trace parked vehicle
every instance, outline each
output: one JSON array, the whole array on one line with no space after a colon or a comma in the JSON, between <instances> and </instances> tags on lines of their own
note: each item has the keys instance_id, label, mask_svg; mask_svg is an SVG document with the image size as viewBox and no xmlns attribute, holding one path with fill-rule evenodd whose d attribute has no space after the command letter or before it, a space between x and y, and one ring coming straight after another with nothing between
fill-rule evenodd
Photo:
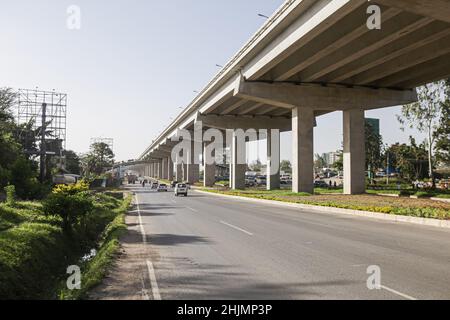
<instances>
[{"instance_id":1,"label":"parked vehicle","mask_svg":"<svg viewBox=\"0 0 450 320\"><path fill-rule=\"evenodd\" d=\"M53 183L56 185L62 184L69 185L76 184L81 178L81 176L77 175L68 174L65 174L61 175L57 175L53 176Z\"/></svg>"},{"instance_id":2,"label":"parked vehicle","mask_svg":"<svg viewBox=\"0 0 450 320\"><path fill-rule=\"evenodd\" d=\"M157 185L159 184L154 182L151 187L152 190L157 190L159 186Z\"/></svg>"},{"instance_id":3,"label":"parked vehicle","mask_svg":"<svg viewBox=\"0 0 450 320\"><path fill-rule=\"evenodd\" d=\"M186 198L188 195L188 186L185 184L177 184L175 188L175 196L184 195Z\"/></svg>"},{"instance_id":4,"label":"parked vehicle","mask_svg":"<svg viewBox=\"0 0 450 320\"><path fill-rule=\"evenodd\" d=\"M256 181L257 185L261 185L260 186L268 184L267 183L267 177L265 176L258 176L256 179Z\"/></svg>"},{"instance_id":5,"label":"parked vehicle","mask_svg":"<svg viewBox=\"0 0 450 320\"><path fill-rule=\"evenodd\" d=\"M316 180L315 182L314 180L314 187L317 188L327 188L330 186L324 181L320 180Z\"/></svg>"}]
</instances>

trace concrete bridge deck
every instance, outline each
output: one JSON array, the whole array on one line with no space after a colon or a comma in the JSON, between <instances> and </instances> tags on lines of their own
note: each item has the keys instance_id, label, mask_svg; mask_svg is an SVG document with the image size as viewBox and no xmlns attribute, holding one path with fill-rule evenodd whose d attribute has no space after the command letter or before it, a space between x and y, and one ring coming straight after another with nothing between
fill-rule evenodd
<instances>
[{"instance_id":1,"label":"concrete bridge deck","mask_svg":"<svg viewBox=\"0 0 450 320\"><path fill-rule=\"evenodd\" d=\"M141 155L140 160L151 162L142 173L161 178L172 178L174 171L173 162L180 161L170 157L172 149L175 145L171 140L182 129L193 131L195 124L201 121L205 129L209 127L224 130L247 129L259 126L271 130L293 131L293 191L313 191L313 131L317 117L331 112L340 111L344 113L344 140L345 192L349 194L365 192L364 143L364 111L415 102L417 98L414 87L450 76L450 0L381 0L368 2L364 0L288 0L281 7L244 46L179 116ZM203 151L192 151L187 163L175 163L175 173L192 182L198 180L198 158ZM245 185L243 164L236 161L238 157L232 156L231 170L232 187L240 189ZM373 14L368 8L376 4L381 11L381 29L370 29L366 23ZM276 188L279 184L279 174L275 172L269 176L269 188ZM279 147L268 151L269 158L273 162L279 161ZM204 183L211 184L213 171L206 166L207 177ZM227 146L235 156L238 152L237 145L229 142ZM273 140L268 144L276 147L279 138L274 131Z\"/></svg>"}]
</instances>

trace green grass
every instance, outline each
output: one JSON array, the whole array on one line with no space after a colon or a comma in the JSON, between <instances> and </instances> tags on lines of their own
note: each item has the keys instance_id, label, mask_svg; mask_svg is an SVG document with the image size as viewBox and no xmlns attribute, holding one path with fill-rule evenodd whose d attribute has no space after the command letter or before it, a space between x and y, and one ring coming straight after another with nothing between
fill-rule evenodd
<instances>
[{"instance_id":1,"label":"green grass","mask_svg":"<svg viewBox=\"0 0 450 320\"><path fill-rule=\"evenodd\" d=\"M119 238L126 232L127 228L125 221L125 215L129 208L131 201L131 196L128 196L120 207L114 210L116 217L105 229L102 235L97 255L93 259L82 266L82 277L81 290L69 290L65 288L65 283L62 283L62 288L58 298L64 300L77 300L87 298L88 292L101 283L107 273L119 251L120 247Z\"/></svg>"},{"instance_id":2,"label":"green grass","mask_svg":"<svg viewBox=\"0 0 450 320\"><path fill-rule=\"evenodd\" d=\"M341 188L334 189L320 188L315 188L315 194L343 194L343 189Z\"/></svg>"},{"instance_id":3,"label":"green grass","mask_svg":"<svg viewBox=\"0 0 450 320\"><path fill-rule=\"evenodd\" d=\"M116 218L125 211L124 207L130 203L101 194L95 194L95 210L89 217L88 228L78 229L70 236L62 231L60 218L50 217L43 214L40 202L18 202L12 207L0 203L0 299L57 299L61 280L67 277L66 272L68 265L78 265L82 256L98 245L99 240L103 244L98 256L99 266L90 268L97 271L104 265L101 261L107 261L108 254L114 250L115 242L109 239L114 236L120 225L121 220ZM90 279L97 279L102 273L95 271L92 277L88 275L86 283L93 283ZM116 223L111 225L111 221Z\"/></svg>"}]
</instances>

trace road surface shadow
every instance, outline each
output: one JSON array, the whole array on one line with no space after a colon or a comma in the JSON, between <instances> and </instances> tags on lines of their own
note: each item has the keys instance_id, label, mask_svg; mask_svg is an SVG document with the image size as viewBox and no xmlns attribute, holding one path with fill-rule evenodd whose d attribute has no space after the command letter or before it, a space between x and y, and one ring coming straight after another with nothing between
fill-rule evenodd
<instances>
[{"instance_id":1,"label":"road surface shadow","mask_svg":"<svg viewBox=\"0 0 450 320\"><path fill-rule=\"evenodd\" d=\"M250 274L235 271L236 266L212 265L199 265L189 259L183 258L173 258L160 263L156 263L157 274L160 275L159 282L161 292L164 299L175 300L204 300L208 299L217 300L282 300L305 299L326 299L333 296L330 291L345 291L343 288L361 284L359 282L347 280L325 281L297 282L289 283L288 281L281 283L268 279L255 278ZM175 275L168 278L163 276L166 274Z\"/></svg>"},{"instance_id":2,"label":"road surface shadow","mask_svg":"<svg viewBox=\"0 0 450 320\"><path fill-rule=\"evenodd\" d=\"M187 235L163 234L154 234L150 235L146 235L146 240L150 246L177 246L187 244L211 244L212 242L207 239L203 237ZM132 243L135 241L142 242L142 235L137 231L133 230L129 230L130 237L123 239L123 243ZM135 236L136 232L140 236L138 237Z\"/></svg>"}]
</instances>

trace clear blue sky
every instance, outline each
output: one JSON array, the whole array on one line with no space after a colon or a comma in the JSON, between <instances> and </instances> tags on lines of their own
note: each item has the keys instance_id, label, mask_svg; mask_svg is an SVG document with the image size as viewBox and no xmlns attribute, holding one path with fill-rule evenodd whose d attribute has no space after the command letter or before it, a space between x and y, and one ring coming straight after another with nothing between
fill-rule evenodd
<instances>
[{"instance_id":1,"label":"clear blue sky","mask_svg":"<svg viewBox=\"0 0 450 320\"><path fill-rule=\"evenodd\" d=\"M53 89L69 94L68 129L68 148L81 152L88 151L91 137L110 137L115 139L115 150L118 161L137 157L162 130L174 116L194 98L194 91L203 88L218 70L216 64L224 64L249 38L265 22L257 13L270 15L282 4L283 0L174 0L170 1L140 0L77 0L73 1L57 0L3 0L0 16L1 59L0 64L0 87ZM336 113L319 119L319 126L316 130L316 153L338 150L342 140L342 114ZM392 108L368 113L367 116L381 118L382 134L387 142L406 141L412 132L401 133L395 116L400 109ZM66 27L67 9L72 4L79 5L82 14L81 30L70 30ZM289 135L283 135L282 158L290 159Z\"/></svg>"}]
</instances>

